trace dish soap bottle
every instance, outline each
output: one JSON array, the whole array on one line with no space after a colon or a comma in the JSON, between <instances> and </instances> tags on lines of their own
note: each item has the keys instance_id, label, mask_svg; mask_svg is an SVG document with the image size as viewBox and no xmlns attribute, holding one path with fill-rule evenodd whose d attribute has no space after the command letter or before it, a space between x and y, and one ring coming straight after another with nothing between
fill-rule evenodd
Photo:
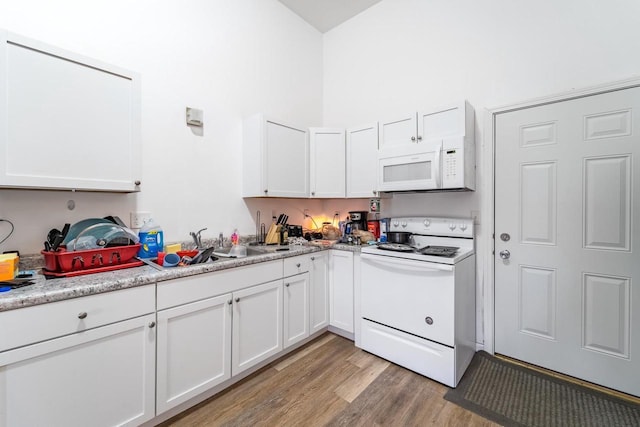
<instances>
[{"instance_id":1,"label":"dish soap bottle","mask_svg":"<svg viewBox=\"0 0 640 427\"><path fill-rule=\"evenodd\" d=\"M141 258L152 258L157 257L159 251L161 251L163 247L163 231L159 224L155 223L153 219L149 219L149 221L145 222L139 233L139 237L141 246L137 255Z\"/></svg>"},{"instance_id":2,"label":"dish soap bottle","mask_svg":"<svg viewBox=\"0 0 640 427\"><path fill-rule=\"evenodd\" d=\"M232 243L232 245L237 245L239 240L239 235L238 237L237 229L234 229L234 231L231 236L230 238Z\"/></svg>"}]
</instances>

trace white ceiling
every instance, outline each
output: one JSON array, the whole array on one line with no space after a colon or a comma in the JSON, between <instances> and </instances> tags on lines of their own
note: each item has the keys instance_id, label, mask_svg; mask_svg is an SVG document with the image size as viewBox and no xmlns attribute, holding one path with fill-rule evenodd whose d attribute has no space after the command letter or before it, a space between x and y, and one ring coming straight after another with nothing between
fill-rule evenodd
<instances>
[{"instance_id":1,"label":"white ceiling","mask_svg":"<svg viewBox=\"0 0 640 427\"><path fill-rule=\"evenodd\" d=\"M338 25L357 15L366 9L383 0L278 0L301 17L321 32L324 33Z\"/></svg>"}]
</instances>

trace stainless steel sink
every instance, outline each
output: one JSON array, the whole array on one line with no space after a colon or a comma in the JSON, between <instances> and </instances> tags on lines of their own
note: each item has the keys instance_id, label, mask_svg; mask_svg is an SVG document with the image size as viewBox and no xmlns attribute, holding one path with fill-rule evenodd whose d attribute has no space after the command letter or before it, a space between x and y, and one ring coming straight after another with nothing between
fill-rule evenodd
<instances>
[{"instance_id":1,"label":"stainless steel sink","mask_svg":"<svg viewBox=\"0 0 640 427\"><path fill-rule=\"evenodd\" d=\"M246 257L257 256L269 253L269 251L264 248L260 247L250 246L246 246ZM242 257L237 257L230 254L232 247L226 247L222 248L216 248L213 253L213 256L224 258L240 258Z\"/></svg>"}]
</instances>

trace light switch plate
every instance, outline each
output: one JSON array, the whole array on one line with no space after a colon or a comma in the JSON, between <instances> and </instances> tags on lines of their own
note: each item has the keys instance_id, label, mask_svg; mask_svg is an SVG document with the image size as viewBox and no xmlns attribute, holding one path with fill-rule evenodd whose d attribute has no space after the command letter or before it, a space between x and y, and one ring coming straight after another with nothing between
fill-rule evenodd
<instances>
[{"instance_id":1,"label":"light switch plate","mask_svg":"<svg viewBox=\"0 0 640 427\"><path fill-rule=\"evenodd\" d=\"M203 110L187 107L186 110L186 121L187 125L191 126L202 127L203 125Z\"/></svg>"}]
</instances>

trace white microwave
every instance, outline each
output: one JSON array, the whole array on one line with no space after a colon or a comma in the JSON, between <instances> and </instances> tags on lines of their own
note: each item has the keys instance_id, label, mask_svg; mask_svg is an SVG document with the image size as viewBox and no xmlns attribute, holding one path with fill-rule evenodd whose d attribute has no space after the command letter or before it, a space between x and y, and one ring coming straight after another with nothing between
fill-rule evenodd
<instances>
[{"instance_id":1,"label":"white microwave","mask_svg":"<svg viewBox=\"0 0 640 427\"><path fill-rule=\"evenodd\" d=\"M407 147L396 147L392 150L378 152L378 190L382 192L420 191L433 190L475 190L475 156L473 144L465 144L465 137L457 137L445 139L420 142L417 148L415 144Z\"/></svg>"}]
</instances>

